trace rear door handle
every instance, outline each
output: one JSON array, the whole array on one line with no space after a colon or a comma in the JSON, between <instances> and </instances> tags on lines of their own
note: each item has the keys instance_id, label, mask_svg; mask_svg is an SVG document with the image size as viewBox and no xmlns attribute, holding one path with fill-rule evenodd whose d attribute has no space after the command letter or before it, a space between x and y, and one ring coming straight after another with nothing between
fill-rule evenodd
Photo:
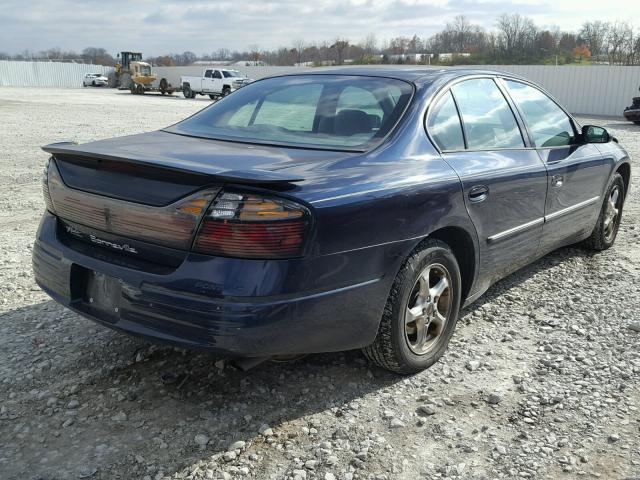
<instances>
[{"instance_id":1,"label":"rear door handle","mask_svg":"<svg viewBox=\"0 0 640 480\"><path fill-rule=\"evenodd\" d=\"M489 193L488 187L484 185L478 185L473 187L469 190L468 195L470 201L475 203L484 201L487 197Z\"/></svg>"},{"instance_id":2,"label":"rear door handle","mask_svg":"<svg viewBox=\"0 0 640 480\"><path fill-rule=\"evenodd\" d=\"M553 175L551 181L553 187L560 187L563 185L564 179L562 175L556 174L558 175Z\"/></svg>"}]
</instances>

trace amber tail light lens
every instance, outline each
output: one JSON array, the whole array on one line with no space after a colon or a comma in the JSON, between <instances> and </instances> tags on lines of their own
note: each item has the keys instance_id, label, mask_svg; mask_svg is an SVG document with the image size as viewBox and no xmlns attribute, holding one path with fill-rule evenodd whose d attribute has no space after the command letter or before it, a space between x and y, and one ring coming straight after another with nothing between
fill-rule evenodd
<instances>
[{"instance_id":1,"label":"amber tail light lens","mask_svg":"<svg viewBox=\"0 0 640 480\"><path fill-rule=\"evenodd\" d=\"M303 206L288 200L253 194L222 192L212 203L204 218L194 244L194 251L199 253L231 257L259 259L279 259L299 257L303 254L305 239L309 225L309 211Z\"/></svg>"}]
</instances>

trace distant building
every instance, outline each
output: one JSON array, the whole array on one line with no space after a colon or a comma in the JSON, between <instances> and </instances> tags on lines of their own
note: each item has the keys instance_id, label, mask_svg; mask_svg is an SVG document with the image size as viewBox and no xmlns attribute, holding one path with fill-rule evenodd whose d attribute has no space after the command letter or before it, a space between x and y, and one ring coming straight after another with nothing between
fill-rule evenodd
<instances>
[{"instance_id":1,"label":"distant building","mask_svg":"<svg viewBox=\"0 0 640 480\"><path fill-rule=\"evenodd\" d=\"M469 53L441 53L437 54L439 62L440 61L452 61L454 58L459 57L469 57L472 55Z\"/></svg>"},{"instance_id":2,"label":"distant building","mask_svg":"<svg viewBox=\"0 0 640 480\"><path fill-rule=\"evenodd\" d=\"M228 64L228 66L238 67L247 66L268 66L270 65L265 62L260 60L254 61L256 60L241 60Z\"/></svg>"},{"instance_id":3,"label":"distant building","mask_svg":"<svg viewBox=\"0 0 640 480\"><path fill-rule=\"evenodd\" d=\"M429 59L433 57L433 54L427 53L406 53L402 54L392 54L388 56L389 61L395 62L420 63Z\"/></svg>"},{"instance_id":4,"label":"distant building","mask_svg":"<svg viewBox=\"0 0 640 480\"><path fill-rule=\"evenodd\" d=\"M225 66L229 64L231 60L200 60L193 62L192 66L193 65L206 66Z\"/></svg>"}]
</instances>

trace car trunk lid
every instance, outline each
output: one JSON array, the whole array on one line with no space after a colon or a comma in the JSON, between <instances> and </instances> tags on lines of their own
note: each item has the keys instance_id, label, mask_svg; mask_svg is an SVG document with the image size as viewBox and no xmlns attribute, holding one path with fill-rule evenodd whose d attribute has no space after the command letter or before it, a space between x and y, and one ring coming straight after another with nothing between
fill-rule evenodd
<instances>
[{"instance_id":1,"label":"car trunk lid","mask_svg":"<svg viewBox=\"0 0 640 480\"><path fill-rule=\"evenodd\" d=\"M241 144L188 137L164 132L144 134L83 144L57 143L42 148L53 156L48 173L45 195L49 197L54 212L64 223L63 235L114 255L142 258L152 261L172 256L163 254L156 257L155 247L183 252L182 257L190 250L198 225L208 206L225 184L249 185L281 190L293 187L293 183L302 181L306 165L316 164L320 158L330 161L346 156L344 152L323 152Z\"/></svg>"}]
</instances>

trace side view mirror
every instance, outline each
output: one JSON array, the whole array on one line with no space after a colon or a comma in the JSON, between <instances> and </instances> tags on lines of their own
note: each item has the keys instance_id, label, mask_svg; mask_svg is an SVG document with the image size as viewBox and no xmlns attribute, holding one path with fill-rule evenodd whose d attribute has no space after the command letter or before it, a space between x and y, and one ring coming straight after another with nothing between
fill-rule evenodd
<instances>
[{"instance_id":1,"label":"side view mirror","mask_svg":"<svg viewBox=\"0 0 640 480\"><path fill-rule=\"evenodd\" d=\"M605 128L592 125L586 125L582 127L582 136L585 143L607 143L611 140L611 136Z\"/></svg>"}]
</instances>

